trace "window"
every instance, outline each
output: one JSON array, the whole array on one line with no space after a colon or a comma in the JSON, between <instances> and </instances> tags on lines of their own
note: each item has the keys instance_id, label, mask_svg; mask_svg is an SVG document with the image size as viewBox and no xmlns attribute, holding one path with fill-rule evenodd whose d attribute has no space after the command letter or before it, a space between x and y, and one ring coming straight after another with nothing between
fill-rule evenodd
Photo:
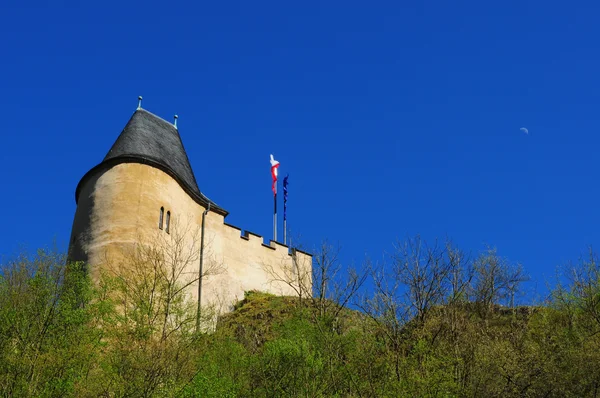
<instances>
[{"instance_id":1,"label":"window","mask_svg":"<svg viewBox=\"0 0 600 398\"><path fill-rule=\"evenodd\" d=\"M166 222L166 226L165 230L168 234L169 233L170 219L170 211L167 211Z\"/></svg>"},{"instance_id":2,"label":"window","mask_svg":"<svg viewBox=\"0 0 600 398\"><path fill-rule=\"evenodd\" d=\"M160 208L159 225L159 229L163 229L163 223L164 211L164 207L162 207ZM168 224L168 221L167 222Z\"/></svg>"}]
</instances>

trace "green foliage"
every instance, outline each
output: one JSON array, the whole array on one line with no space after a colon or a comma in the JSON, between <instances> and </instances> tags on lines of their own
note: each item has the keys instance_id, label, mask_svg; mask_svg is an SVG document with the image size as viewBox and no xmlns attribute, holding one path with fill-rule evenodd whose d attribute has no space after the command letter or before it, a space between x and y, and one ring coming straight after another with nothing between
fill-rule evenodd
<instances>
[{"instance_id":1,"label":"green foliage","mask_svg":"<svg viewBox=\"0 0 600 398\"><path fill-rule=\"evenodd\" d=\"M23 256L4 265L0 279L0 352L0 393L6 396L58 396L73 395L78 377L91 368L101 343L102 331L95 326L103 315L103 307L91 303L94 293L81 263L65 266L64 257L56 254L41 251L31 259Z\"/></svg>"},{"instance_id":2,"label":"green foliage","mask_svg":"<svg viewBox=\"0 0 600 398\"><path fill-rule=\"evenodd\" d=\"M342 308L323 297L307 298L281 297L255 291L248 292L232 313L222 315L213 333L199 333L194 330L194 309L187 305L177 280L152 280L155 268L144 268L141 261L134 274L142 278L125 280L123 274L104 275L96 284L90 281L82 264L67 264L63 256L41 251L32 257L22 256L3 265L0 274L0 396L29 397L109 396L154 397L373 397L404 396L445 397L592 397L600 395L600 340L597 299L600 289L598 262L592 257L572 267L573 281L557 287L546 306L508 308L494 302L494 295L482 288L483 298L453 300L445 298L442 304L424 307L421 316L405 322L389 312L360 312ZM398 295L388 308L405 306ZM446 289L456 296L458 289Z\"/></svg>"}]
</instances>

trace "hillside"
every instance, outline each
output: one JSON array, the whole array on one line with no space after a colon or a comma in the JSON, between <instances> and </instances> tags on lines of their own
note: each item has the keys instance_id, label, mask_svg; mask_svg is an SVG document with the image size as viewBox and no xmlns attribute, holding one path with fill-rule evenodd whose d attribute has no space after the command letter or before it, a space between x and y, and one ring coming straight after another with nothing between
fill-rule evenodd
<instances>
[{"instance_id":1,"label":"hillside","mask_svg":"<svg viewBox=\"0 0 600 398\"><path fill-rule=\"evenodd\" d=\"M261 377L251 379L264 387L259 396L268 395L265 391L276 386L274 396L304 394L319 396L484 396L595 396L597 375L590 368L598 369L600 356L584 347L597 347L598 339L578 336L574 329L568 332L567 315L555 308L522 306L513 309L496 304L484 312L476 303L433 307L423 323L412 320L397 328L398 324L370 317L357 311L344 310L337 327L332 327L331 319L318 316L314 302L306 301L300 306L297 298L273 296L257 292L248 292L245 298L237 304L235 310L220 320L215 337L237 343L258 362L254 362Z\"/></svg>"},{"instance_id":2,"label":"hillside","mask_svg":"<svg viewBox=\"0 0 600 398\"><path fill-rule=\"evenodd\" d=\"M288 397L399 397L410 396L443 397L595 397L600 393L600 332L597 279L591 279L585 290L555 290L552 301L543 306L510 309L489 301L465 298L442 305L423 307L418 313L403 296L372 295L361 302L361 311L342 308L329 300L276 296L259 292L248 292L231 313L221 316L213 333L195 331L195 308L173 295L168 302L168 285L157 295L142 278L134 284L108 278L99 285L92 284L81 263L66 266L61 259L41 254L32 262L21 258L3 268L0 277L0 396L29 397Z\"/></svg>"},{"instance_id":3,"label":"hillside","mask_svg":"<svg viewBox=\"0 0 600 398\"><path fill-rule=\"evenodd\" d=\"M351 328L357 328L364 317L360 312L344 308L330 320L325 316L319 316L319 307L318 302L311 299L305 299L300 302L298 297L280 296L258 291L249 291L234 307L233 311L220 317L216 329L216 333L222 336L232 337L249 348L257 349L265 343L276 339L284 333L287 325L295 322L304 321L311 325L322 323L333 329L340 333L346 332ZM326 300L326 307L332 309L337 308L333 302Z\"/></svg>"},{"instance_id":4,"label":"hillside","mask_svg":"<svg viewBox=\"0 0 600 398\"><path fill-rule=\"evenodd\" d=\"M303 320L310 324L316 324L326 319L338 334L346 333L350 330L359 330L369 323L377 324L365 314L359 311L346 308L340 310L335 319L330 319L326 316L319 316L319 307L318 300L310 299L304 299L301 303L297 297L285 296L277 296L269 293L257 291L247 291L243 299L236 303L232 312L222 315L217 323L216 333L225 336L233 337L239 342L249 346L258 347L269 341L276 339L287 324L294 321ZM513 309L495 304L487 316L483 317L477 306L472 303L465 303L454 308L454 316L473 324L484 324L491 330L505 333L515 327L526 328L532 315L543 309L539 307L520 306ZM431 318L438 319L448 313L449 308L442 306L438 306L431 309ZM413 330L417 327L414 320L409 320L402 328L406 330ZM325 300L328 308L332 311L338 307L331 300Z\"/></svg>"}]
</instances>

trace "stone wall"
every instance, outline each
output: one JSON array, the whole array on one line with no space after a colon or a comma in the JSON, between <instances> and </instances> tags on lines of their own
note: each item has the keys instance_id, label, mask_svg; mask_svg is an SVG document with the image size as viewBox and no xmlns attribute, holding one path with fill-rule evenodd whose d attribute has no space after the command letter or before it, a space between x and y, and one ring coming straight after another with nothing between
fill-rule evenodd
<instances>
[{"instance_id":1,"label":"stone wall","mask_svg":"<svg viewBox=\"0 0 600 398\"><path fill-rule=\"evenodd\" d=\"M122 163L87 179L81 188L72 231L69 253L71 260L88 262L93 277L97 278L99 269L117 264L127 264L127 256L137 243L168 246L168 250L180 252L184 269L181 277L185 280L191 280L197 277L199 269L200 230L204 208L187 195L175 180L161 170L139 163ZM309 286L312 256L299 251L290 251L286 245L271 241L265 245L262 237L225 223L222 215L209 211L205 221L204 256L203 271L219 271L203 277L202 305L218 305L219 312L228 311L232 303L242 298L244 291L255 289L279 295L295 295L295 281L300 277L305 286ZM165 214L170 211L171 218L170 233L159 229L159 215L162 206ZM194 283L187 288L190 300L197 300L198 284ZM292 286L282 280L293 281Z\"/></svg>"}]
</instances>

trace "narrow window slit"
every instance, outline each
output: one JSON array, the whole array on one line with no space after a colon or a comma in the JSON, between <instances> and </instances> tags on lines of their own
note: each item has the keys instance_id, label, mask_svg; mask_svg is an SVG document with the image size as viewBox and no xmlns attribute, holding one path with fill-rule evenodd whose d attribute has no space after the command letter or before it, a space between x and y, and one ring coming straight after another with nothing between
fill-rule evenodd
<instances>
[{"instance_id":1,"label":"narrow window slit","mask_svg":"<svg viewBox=\"0 0 600 398\"><path fill-rule=\"evenodd\" d=\"M162 207L160 208L159 225L159 229L163 230L163 223L164 211L164 207ZM167 220L167 224L168 225L168 222ZM167 226L167 228L169 227Z\"/></svg>"},{"instance_id":2,"label":"narrow window slit","mask_svg":"<svg viewBox=\"0 0 600 398\"><path fill-rule=\"evenodd\" d=\"M170 211L167 211L166 222L166 226L165 230L168 234L170 231L169 229L170 225Z\"/></svg>"}]
</instances>

